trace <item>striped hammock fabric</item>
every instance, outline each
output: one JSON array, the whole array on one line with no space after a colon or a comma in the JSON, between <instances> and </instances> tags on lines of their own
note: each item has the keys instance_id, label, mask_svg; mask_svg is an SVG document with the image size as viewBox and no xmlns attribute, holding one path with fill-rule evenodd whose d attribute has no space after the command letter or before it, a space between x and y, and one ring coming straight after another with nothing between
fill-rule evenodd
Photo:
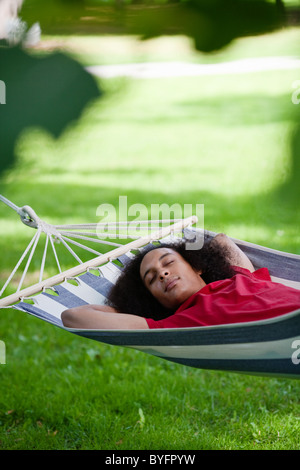
<instances>
[{"instance_id":1,"label":"striped hammock fabric","mask_svg":"<svg viewBox=\"0 0 300 470\"><path fill-rule=\"evenodd\" d=\"M300 310L272 319L256 322L204 327L173 329L143 330L87 330L69 329L63 326L60 316L63 310L83 304L103 304L111 287L124 266L133 255L131 251L117 258L118 263L112 260L104 264L97 273L85 272L72 280L68 279L52 288L32 297L31 302L23 301L11 307L28 313L77 335L107 344L131 348L183 365L204 369L228 371L253 375L273 376L300 379ZM267 267L274 281L300 289L300 256L281 252L238 240L232 240L246 253L256 268ZM211 236L216 235L210 232Z\"/></svg>"}]
</instances>

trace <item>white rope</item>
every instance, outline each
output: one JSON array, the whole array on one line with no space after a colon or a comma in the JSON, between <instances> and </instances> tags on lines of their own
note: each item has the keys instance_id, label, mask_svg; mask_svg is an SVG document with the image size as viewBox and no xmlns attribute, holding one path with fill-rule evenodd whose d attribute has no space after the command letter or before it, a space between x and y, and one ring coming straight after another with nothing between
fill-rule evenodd
<instances>
[{"instance_id":1,"label":"white rope","mask_svg":"<svg viewBox=\"0 0 300 470\"><path fill-rule=\"evenodd\" d=\"M76 233L70 232L66 232L62 231L61 234L61 236L63 236L67 235L73 238L82 239L84 240L107 245L114 246L118 247L123 245L113 242L104 240L100 238L103 235L107 237L109 235L104 233L104 234L98 233L100 234L95 234L95 238L97 235L97 239L92 238L81 235ZM117 236L116 236L113 238L121 238ZM81 246L86 249L88 248L83 246ZM125 238L128 239L128 236Z\"/></svg>"},{"instance_id":2,"label":"white rope","mask_svg":"<svg viewBox=\"0 0 300 470\"><path fill-rule=\"evenodd\" d=\"M58 268L58 269L60 273L62 272L60 264L58 258L56 250L54 244L53 239L50 235L50 240L52 248L55 258Z\"/></svg>"},{"instance_id":3,"label":"white rope","mask_svg":"<svg viewBox=\"0 0 300 470\"><path fill-rule=\"evenodd\" d=\"M60 232L62 236L70 236L70 237L84 240L89 241L96 243L102 244L103 242L103 240L99 238L99 235L103 235L101 234L94 234L95 237L98 237L96 238L92 238L87 236L86 237L87 233L83 232L83 234L79 234L75 232L62 231ZM119 244L113 243L111 243L107 242L110 244L120 246ZM92 234L87 234L90 235Z\"/></svg>"},{"instance_id":4,"label":"white rope","mask_svg":"<svg viewBox=\"0 0 300 470\"><path fill-rule=\"evenodd\" d=\"M53 225L57 230L72 229L78 230L83 229L96 229L99 227L110 227L127 226L132 224L153 225L159 225L163 223L168 224L180 221L181 219L158 219L156 220L135 220L129 221L107 222L101 222L95 223L85 224Z\"/></svg>"},{"instance_id":5,"label":"white rope","mask_svg":"<svg viewBox=\"0 0 300 470\"><path fill-rule=\"evenodd\" d=\"M6 198L2 195L0 195L0 200L14 210L19 214L23 212L22 209Z\"/></svg>"},{"instance_id":6,"label":"white rope","mask_svg":"<svg viewBox=\"0 0 300 470\"><path fill-rule=\"evenodd\" d=\"M41 265L39 281L40 282L42 281L44 270L46 257L48 245L48 243L50 235L48 234L46 235L45 246L42 261Z\"/></svg>"},{"instance_id":7,"label":"white rope","mask_svg":"<svg viewBox=\"0 0 300 470\"><path fill-rule=\"evenodd\" d=\"M27 262L24 270L18 287L17 292L19 292L21 288L25 277L32 259L34 253L39 239L42 231L40 228L37 231L34 243L32 248Z\"/></svg>"},{"instance_id":8,"label":"white rope","mask_svg":"<svg viewBox=\"0 0 300 470\"><path fill-rule=\"evenodd\" d=\"M92 249L70 239L70 238L63 236L61 238L66 241L75 245L81 248L85 249L85 250L97 255L100 255L101 253Z\"/></svg>"},{"instance_id":9,"label":"white rope","mask_svg":"<svg viewBox=\"0 0 300 470\"><path fill-rule=\"evenodd\" d=\"M74 238L79 238L86 239L83 237L88 237L87 240L97 242L97 241L102 242L97 239L98 238L98 234L97 233L87 232L79 232L75 231L59 230L59 233L63 235L66 235L71 236Z\"/></svg>"},{"instance_id":10,"label":"white rope","mask_svg":"<svg viewBox=\"0 0 300 470\"><path fill-rule=\"evenodd\" d=\"M8 278L2 289L0 293L0 298L11 281L16 272L33 244L37 236L37 233L35 233L27 247L23 253L15 267Z\"/></svg>"},{"instance_id":11,"label":"white rope","mask_svg":"<svg viewBox=\"0 0 300 470\"><path fill-rule=\"evenodd\" d=\"M98 225L99 224L93 223L89 224L80 224L58 225L54 225L55 229L59 230L58 231L66 229L69 230L73 230L88 229L96 229Z\"/></svg>"},{"instance_id":12,"label":"white rope","mask_svg":"<svg viewBox=\"0 0 300 470\"><path fill-rule=\"evenodd\" d=\"M82 264L83 262L72 249L65 241L62 237L59 238L60 240L71 254L77 261L78 263Z\"/></svg>"},{"instance_id":13,"label":"white rope","mask_svg":"<svg viewBox=\"0 0 300 470\"><path fill-rule=\"evenodd\" d=\"M98 237L108 237L114 239L122 239L126 240L131 239L137 239L141 237L141 235L136 235L130 234L130 237L128 234L112 233L103 232L98 234Z\"/></svg>"}]
</instances>

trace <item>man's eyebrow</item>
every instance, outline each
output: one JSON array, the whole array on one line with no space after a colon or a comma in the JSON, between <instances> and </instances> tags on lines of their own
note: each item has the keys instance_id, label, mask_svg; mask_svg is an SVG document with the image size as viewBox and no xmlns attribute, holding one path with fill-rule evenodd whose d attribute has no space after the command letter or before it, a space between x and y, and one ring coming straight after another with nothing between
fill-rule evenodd
<instances>
[{"instance_id":1,"label":"man's eyebrow","mask_svg":"<svg viewBox=\"0 0 300 470\"><path fill-rule=\"evenodd\" d=\"M165 257L172 254L172 253L167 252L160 256L159 261L163 259ZM151 268L150 268L144 273L143 280L145 280L146 275L150 272Z\"/></svg>"}]
</instances>

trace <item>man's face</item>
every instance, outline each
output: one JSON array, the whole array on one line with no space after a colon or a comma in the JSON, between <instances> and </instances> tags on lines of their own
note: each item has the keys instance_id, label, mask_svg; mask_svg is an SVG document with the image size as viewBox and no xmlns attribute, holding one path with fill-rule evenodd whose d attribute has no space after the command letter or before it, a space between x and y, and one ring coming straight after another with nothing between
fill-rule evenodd
<instances>
[{"instance_id":1,"label":"man's face","mask_svg":"<svg viewBox=\"0 0 300 470\"><path fill-rule=\"evenodd\" d=\"M152 295L166 308L176 310L185 300L205 286L205 283L200 276L201 272L196 272L191 266L180 254L170 248L157 248L146 254L143 259L140 266L140 275L145 285Z\"/></svg>"}]
</instances>

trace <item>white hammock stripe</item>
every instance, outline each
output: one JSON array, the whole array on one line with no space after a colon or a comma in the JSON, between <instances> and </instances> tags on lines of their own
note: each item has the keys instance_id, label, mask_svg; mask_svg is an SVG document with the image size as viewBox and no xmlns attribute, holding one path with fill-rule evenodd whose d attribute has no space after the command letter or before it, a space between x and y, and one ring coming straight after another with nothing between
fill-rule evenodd
<instances>
[{"instance_id":1,"label":"white hammock stripe","mask_svg":"<svg viewBox=\"0 0 300 470\"><path fill-rule=\"evenodd\" d=\"M30 298L38 308L39 308L50 315L55 317L58 319L62 318L61 317L61 313L66 309L66 306L60 303L59 302L58 297L56 296L52 299L48 296L42 295L38 295L38 296L31 298Z\"/></svg>"},{"instance_id":2,"label":"white hammock stripe","mask_svg":"<svg viewBox=\"0 0 300 470\"><path fill-rule=\"evenodd\" d=\"M80 279L81 278L75 278L79 285L74 285L66 280L61 284L62 287L79 298L83 301L89 304L99 304L103 305L106 299L105 297Z\"/></svg>"},{"instance_id":3,"label":"white hammock stripe","mask_svg":"<svg viewBox=\"0 0 300 470\"><path fill-rule=\"evenodd\" d=\"M119 268L112 263L108 263L102 266L101 265L100 271L104 277L112 283L116 283L115 282L118 277L120 273L120 272Z\"/></svg>"}]
</instances>

